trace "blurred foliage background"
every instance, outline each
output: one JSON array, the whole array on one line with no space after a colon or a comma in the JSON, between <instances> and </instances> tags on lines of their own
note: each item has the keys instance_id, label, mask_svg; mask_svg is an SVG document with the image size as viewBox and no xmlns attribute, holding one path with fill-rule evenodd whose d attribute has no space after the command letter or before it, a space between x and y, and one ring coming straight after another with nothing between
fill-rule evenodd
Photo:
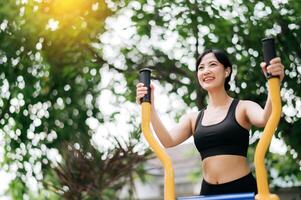
<instances>
[{"instance_id":1,"label":"blurred foliage background","mask_svg":"<svg viewBox=\"0 0 301 200\"><path fill-rule=\"evenodd\" d=\"M290 0L245 1L241 0L188 0L165 1L143 0L138 1L70 0L9 0L0 3L0 126L2 154L1 161L1 170L11 174L9 185L6 195L14 199L117 199L124 185L129 185L128 199L132 198L134 194L133 182L137 178L145 182L147 173L143 165L152 155L140 136L139 108L135 104L135 86L137 82L138 70L146 66L153 69L153 80L157 81L167 93L170 102L179 101L181 106L172 103L163 111L176 121L190 108L201 109L206 103L206 93L198 87L195 77L195 59L206 48L222 48L228 53L233 64L233 75L231 83L231 95L236 98L253 100L264 106L267 94L266 82L260 70L259 64L262 60L261 39L267 36L276 37L277 53L281 58L286 68L281 91L283 102L283 114L276 135L282 150L268 155L267 164L270 169L271 185L275 187L290 187L300 184L301 178L300 168L301 140L300 134L301 122L301 89L300 41L301 35L301 2ZM252 129L251 147L248 158L253 159L254 148L262 130Z\"/></svg>"}]
</instances>

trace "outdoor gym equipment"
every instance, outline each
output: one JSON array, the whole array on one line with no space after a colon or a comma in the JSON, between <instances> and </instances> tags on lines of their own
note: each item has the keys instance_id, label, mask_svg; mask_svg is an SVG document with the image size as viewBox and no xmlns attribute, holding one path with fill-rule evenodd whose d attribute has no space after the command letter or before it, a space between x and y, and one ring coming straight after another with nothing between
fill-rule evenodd
<instances>
[{"instance_id":1,"label":"outdoor gym equipment","mask_svg":"<svg viewBox=\"0 0 301 200\"><path fill-rule=\"evenodd\" d=\"M278 196L269 192L266 168L264 164L264 159L274 133L278 125L280 119L281 111L280 84L279 77L268 74L267 76L269 89L272 103L272 112L267 123L262 136L256 148L255 155L255 167L257 183L258 193L255 197L256 200L279 200ZM153 135L150 128L151 104L150 79L151 75L151 69L145 68L140 71L140 80L148 89L148 93L141 99L142 113L142 131L147 141L152 149L163 165L165 177L164 200L175 200L174 172L171 159L162 146L157 141ZM249 200L254 200L254 193L241 193L239 194L233 194L217 195L203 196L181 197L176 198L179 200ZM268 66L270 64L270 60L276 57L274 42L274 38L266 38L262 40L263 47L264 59Z\"/></svg>"}]
</instances>

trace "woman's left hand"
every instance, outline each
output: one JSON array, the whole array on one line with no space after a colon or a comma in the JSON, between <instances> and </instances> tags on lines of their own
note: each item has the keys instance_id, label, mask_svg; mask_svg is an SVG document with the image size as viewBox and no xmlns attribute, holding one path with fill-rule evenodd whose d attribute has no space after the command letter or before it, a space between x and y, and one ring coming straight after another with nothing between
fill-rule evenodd
<instances>
[{"instance_id":1,"label":"woman's left hand","mask_svg":"<svg viewBox=\"0 0 301 200\"><path fill-rule=\"evenodd\" d=\"M284 76L284 65L282 63L280 58L279 57L275 57L277 58L273 58L270 62L270 64L267 68L266 65L265 61L264 63L263 61L260 65L264 74L265 74L266 77L267 73L271 74L273 76L279 76L281 82L283 80Z\"/></svg>"}]
</instances>

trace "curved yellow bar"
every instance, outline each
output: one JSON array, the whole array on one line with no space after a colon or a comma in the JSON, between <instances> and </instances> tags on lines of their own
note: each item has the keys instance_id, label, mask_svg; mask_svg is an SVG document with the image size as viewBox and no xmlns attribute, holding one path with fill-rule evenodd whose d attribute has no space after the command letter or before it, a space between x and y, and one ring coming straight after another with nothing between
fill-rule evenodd
<instances>
[{"instance_id":1,"label":"curved yellow bar","mask_svg":"<svg viewBox=\"0 0 301 200\"><path fill-rule=\"evenodd\" d=\"M282 104L281 106L280 87L280 81L278 77L273 77L268 80L268 84L270 92L272 104L272 112L270 117L266 125L262 136L256 148L255 155L255 164L256 174L258 193L255 197L256 200L279 200L278 196L269 192L269 187L268 183L267 174L264 162L265 155L272 139L272 137L276 130L281 116L281 110Z\"/></svg>"},{"instance_id":2,"label":"curved yellow bar","mask_svg":"<svg viewBox=\"0 0 301 200\"><path fill-rule=\"evenodd\" d=\"M164 149L157 141L154 137L151 131L150 126L151 106L152 105L148 102L143 102L142 105L142 131L147 141L158 158L159 158L163 165L164 169L165 177L164 200L175 200L174 178L174 172L171 159Z\"/></svg>"}]
</instances>

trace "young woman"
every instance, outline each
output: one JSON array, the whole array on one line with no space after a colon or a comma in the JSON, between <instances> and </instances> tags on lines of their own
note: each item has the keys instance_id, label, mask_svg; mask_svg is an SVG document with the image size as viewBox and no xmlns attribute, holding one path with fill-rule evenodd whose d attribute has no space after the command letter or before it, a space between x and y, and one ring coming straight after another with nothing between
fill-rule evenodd
<instances>
[{"instance_id":1,"label":"young woman","mask_svg":"<svg viewBox=\"0 0 301 200\"><path fill-rule=\"evenodd\" d=\"M189 113L173 128L169 131L165 128L156 111L154 103L152 105L151 122L154 130L163 146L167 148L175 146L183 142L191 136L193 136L195 145L202 157L203 179L200 195L210 195L232 193L257 192L256 180L252 175L246 159L249 142L249 130L252 125L259 127L264 127L271 113L271 100L269 94L264 109L263 109L256 103L252 101L235 99L228 95L230 77L232 72L232 66L226 54L220 50L206 50L198 59L196 63L196 71L198 80L201 87L209 93L208 105L198 113ZM261 67L265 75L268 73L272 75L279 76L282 82L284 75L284 67L279 57L271 60L270 64L267 68L265 62L261 63ZM147 92L147 88L141 83L137 83L136 100L138 104L140 100ZM151 83L151 92L152 102L154 102L154 85Z\"/></svg>"}]
</instances>

